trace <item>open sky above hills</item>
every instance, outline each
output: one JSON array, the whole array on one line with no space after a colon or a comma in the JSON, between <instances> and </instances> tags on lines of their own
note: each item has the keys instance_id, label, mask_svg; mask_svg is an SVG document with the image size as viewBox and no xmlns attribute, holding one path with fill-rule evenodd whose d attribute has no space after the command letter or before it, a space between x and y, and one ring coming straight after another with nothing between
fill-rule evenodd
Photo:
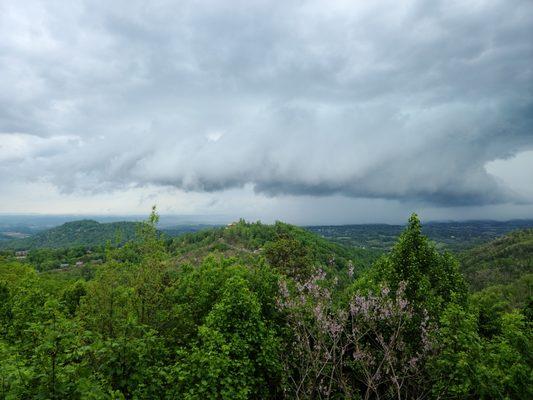
<instances>
[{"instance_id":1,"label":"open sky above hills","mask_svg":"<svg viewBox=\"0 0 533 400\"><path fill-rule=\"evenodd\" d=\"M527 0L433 1L153 1L5 1L0 2L0 213L89 214L146 214L155 202L163 214L204 215L230 220L240 217L270 221L276 219L302 224L373 222L403 222L412 211L418 211L424 219L508 219L533 217L533 2Z\"/></svg>"}]
</instances>

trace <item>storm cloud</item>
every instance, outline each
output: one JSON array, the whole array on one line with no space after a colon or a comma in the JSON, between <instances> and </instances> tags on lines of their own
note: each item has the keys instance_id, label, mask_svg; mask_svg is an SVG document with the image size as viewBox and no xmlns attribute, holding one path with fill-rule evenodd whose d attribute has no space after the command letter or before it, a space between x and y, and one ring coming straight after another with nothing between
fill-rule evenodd
<instances>
[{"instance_id":1,"label":"storm cloud","mask_svg":"<svg viewBox=\"0 0 533 400\"><path fill-rule=\"evenodd\" d=\"M84 1L5 1L0 2L0 186L8 181L48 182L65 192L103 192L154 185L196 192L214 192L247 187L267 196L339 196L421 202L439 207L533 202L531 196L518 192L486 165L533 152L533 3L529 1L282 1ZM533 159L519 165L533 170Z\"/></svg>"}]
</instances>

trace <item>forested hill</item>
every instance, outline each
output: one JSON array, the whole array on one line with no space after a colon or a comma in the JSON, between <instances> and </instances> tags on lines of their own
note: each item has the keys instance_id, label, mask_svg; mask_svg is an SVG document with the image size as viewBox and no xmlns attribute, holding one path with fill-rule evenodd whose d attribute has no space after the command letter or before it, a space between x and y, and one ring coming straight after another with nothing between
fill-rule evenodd
<instances>
[{"instance_id":1,"label":"forested hill","mask_svg":"<svg viewBox=\"0 0 533 400\"><path fill-rule=\"evenodd\" d=\"M91 220L81 220L66 223L57 227L44 231L38 233L30 237L21 239L16 239L0 243L1 248L8 249L22 249L57 248L77 247L80 246L91 247L101 245L105 245L108 241L113 244L122 243L133 239L136 233L138 224L137 222L123 222L101 223Z\"/></svg>"},{"instance_id":2,"label":"forested hill","mask_svg":"<svg viewBox=\"0 0 533 400\"><path fill-rule=\"evenodd\" d=\"M291 267L284 265L284 268L297 268L298 264L306 264L311 263L325 266L330 265L340 269L348 267L349 263L353 261L355 269L366 268L383 253L379 250L350 247L335 243L305 229L296 226L278 222L272 225L263 224L259 222L251 223L241 220L225 227L213 228L183 235L172 240L171 251L178 259L197 262L214 252L228 256L233 256L244 260L254 258L258 255L264 255L271 264L291 264L295 264Z\"/></svg>"},{"instance_id":3,"label":"forested hill","mask_svg":"<svg viewBox=\"0 0 533 400\"><path fill-rule=\"evenodd\" d=\"M533 229L526 229L513 232L482 245L473 248L460 254L460 258L462 267L462 271L474 290L479 290L489 286L496 285L509 284L521 278L527 274L533 274Z\"/></svg>"}]
</instances>

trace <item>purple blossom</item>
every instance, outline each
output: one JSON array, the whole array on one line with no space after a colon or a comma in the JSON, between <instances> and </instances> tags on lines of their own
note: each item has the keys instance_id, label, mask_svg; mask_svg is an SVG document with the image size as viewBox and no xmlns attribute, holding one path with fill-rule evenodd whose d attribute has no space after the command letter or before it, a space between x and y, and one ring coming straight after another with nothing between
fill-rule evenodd
<instances>
[{"instance_id":1,"label":"purple blossom","mask_svg":"<svg viewBox=\"0 0 533 400\"><path fill-rule=\"evenodd\" d=\"M348 276L351 278L353 278L354 274L354 266L351 260L350 259L348 266Z\"/></svg>"},{"instance_id":2,"label":"purple blossom","mask_svg":"<svg viewBox=\"0 0 533 400\"><path fill-rule=\"evenodd\" d=\"M285 298L287 298L289 297L289 293L288 289L287 284L286 282L282 280L281 282L280 280L279 287L281 295Z\"/></svg>"}]
</instances>

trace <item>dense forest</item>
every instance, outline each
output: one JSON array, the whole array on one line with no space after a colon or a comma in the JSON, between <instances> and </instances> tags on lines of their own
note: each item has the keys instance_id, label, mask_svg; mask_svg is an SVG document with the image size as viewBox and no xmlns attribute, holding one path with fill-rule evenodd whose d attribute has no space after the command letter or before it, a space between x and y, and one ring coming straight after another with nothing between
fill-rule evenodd
<instances>
[{"instance_id":1,"label":"dense forest","mask_svg":"<svg viewBox=\"0 0 533 400\"><path fill-rule=\"evenodd\" d=\"M282 223L271 225L241 221L231 225L170 238L156 231L158 217L154 211L146 222L137 224L133 237L103 246L34 250L19 260L11 250L0 255L0 399L526 399L533 398L532 297L532 230L519 231L452 256L424 236L418 217L414 214L390 250L349 247L329 241L309 231ZM65 259L66 268L54 268ZM71 261L82 260L78 267Z\"/></svg>"}]
</instances>

